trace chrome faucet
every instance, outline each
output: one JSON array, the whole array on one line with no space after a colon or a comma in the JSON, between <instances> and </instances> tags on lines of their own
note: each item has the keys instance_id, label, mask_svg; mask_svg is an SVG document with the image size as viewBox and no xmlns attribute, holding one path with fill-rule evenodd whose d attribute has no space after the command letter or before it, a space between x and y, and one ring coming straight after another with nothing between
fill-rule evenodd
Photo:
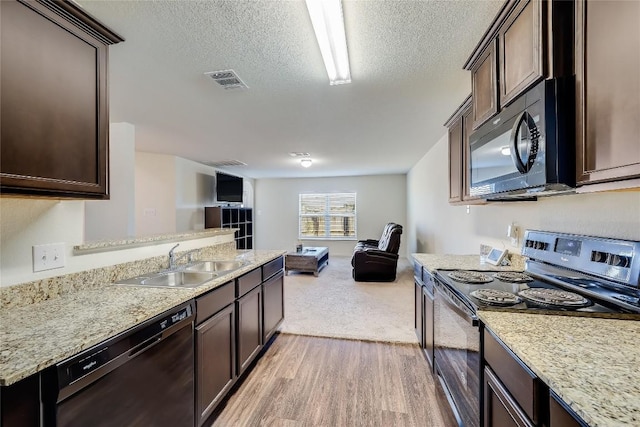
<instances>
[{"instance_id":1,"label":"chrome faucet","mask_svg":"<svg viewBox=\"0 0 640 427\"><path fill-rule=\"evenodd\" d=\"M193 261L193 254L201 250L200 248L188 251L176 257L174 250L180 245L177 244L171 248L168 255L169 259L169 270L172 271L176 269L176 262L185 257L188 256L188 261L191 262Z\"/></svg>"}]
</instances>

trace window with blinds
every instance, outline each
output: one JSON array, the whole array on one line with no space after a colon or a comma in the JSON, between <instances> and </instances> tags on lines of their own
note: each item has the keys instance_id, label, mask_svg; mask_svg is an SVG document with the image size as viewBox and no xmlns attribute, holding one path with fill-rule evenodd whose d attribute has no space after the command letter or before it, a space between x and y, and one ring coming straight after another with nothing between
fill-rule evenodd
<instances>
[{"instance_id":1,"label":"window with blinds","mask_svg":"<svg viewBox=\"0 0 640 427\"><path fill-rule=\"evenodd\" d=\"M356 240L356 193L317 193L313 194L299 194L299 239L351 240Z\"/></svg>"}]
</instances>

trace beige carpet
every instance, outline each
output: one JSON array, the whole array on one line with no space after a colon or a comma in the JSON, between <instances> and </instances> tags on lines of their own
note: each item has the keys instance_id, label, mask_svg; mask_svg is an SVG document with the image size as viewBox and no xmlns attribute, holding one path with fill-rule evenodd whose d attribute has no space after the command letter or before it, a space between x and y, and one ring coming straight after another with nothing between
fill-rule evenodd
<instances>
[{"instance_id":1,"label":"beige carpet","mask_svg":"<svg viewBox=\"0 0 640 427\"><path fill-rule=\"evenodd\" d=\"M414 330L413 272L411 264L404 258L399 261L397 278L395 282L355 282L351 276L350 257L330 257L329 263L316 278L312 274L291 272L285 278L285 319L279 330L283 333L388 342L418 343Z\"/></svg>"}]
</instances>

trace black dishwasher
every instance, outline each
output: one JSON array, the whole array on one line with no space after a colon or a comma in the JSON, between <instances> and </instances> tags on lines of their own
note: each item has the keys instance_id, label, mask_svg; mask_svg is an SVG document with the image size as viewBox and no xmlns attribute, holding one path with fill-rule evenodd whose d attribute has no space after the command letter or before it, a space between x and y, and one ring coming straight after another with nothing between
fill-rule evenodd
<instances>
[{"instance_id":1,"label":"black dishwasher","mask_svg":"<svg viewBox=\"0 0 640 427\"><path fill-rule=\"evenodd\" d=\"M43 378L45 389L44 421L46 426L64 427L79 426L151 426L194 427L194 387L193 302L189 302L166 312L56 365L47 371Z\"/></svg>"}]
</instances>

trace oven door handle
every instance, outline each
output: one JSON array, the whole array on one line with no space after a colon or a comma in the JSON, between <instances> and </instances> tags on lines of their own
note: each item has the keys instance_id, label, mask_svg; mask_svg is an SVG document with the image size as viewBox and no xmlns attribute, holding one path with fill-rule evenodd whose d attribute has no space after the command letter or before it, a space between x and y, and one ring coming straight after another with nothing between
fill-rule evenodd
<instances>
[{"instance_id":1,"label":"oven door handle","mask_svg":"<svg viewBox=\"0 0 640 427\"><path fill-rule=\"evenodd\" d=\"M437 293L441 296L443 300L450 308L463 317L473 326L478 326L478 319L476 315L472 311L466 307L462 307L451 298L448 294L446 289L442 289L445 287L437 279L435 282ZM464 304L461 301L460 304Z\"/></svg>"}]
</instances>

